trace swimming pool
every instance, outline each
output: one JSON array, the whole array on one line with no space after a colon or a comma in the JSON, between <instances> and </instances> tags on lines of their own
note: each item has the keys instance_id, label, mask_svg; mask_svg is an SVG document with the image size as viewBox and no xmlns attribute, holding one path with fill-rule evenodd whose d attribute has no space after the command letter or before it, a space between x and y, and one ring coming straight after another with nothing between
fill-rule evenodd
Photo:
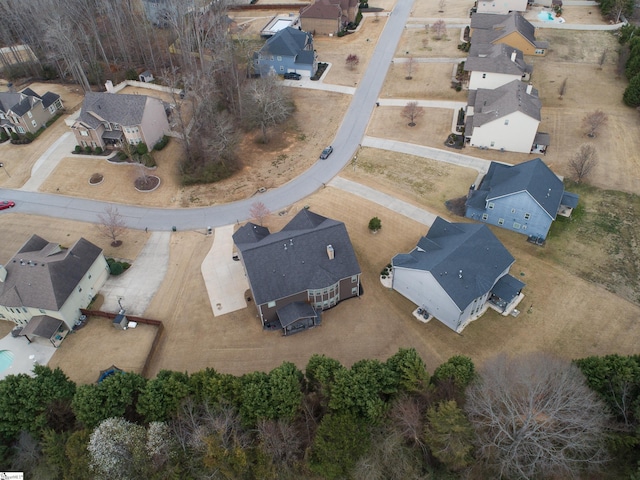
<instances>
[{"instance_id":1,"label":"swimming pool","mask_svg":"<svg viewBox=\"0 0 640 480\"><path fill-rule=\"evenodd\" d=\"M542 11L538 14L538 18L543 21L553 21L554 19L555 18L553 13L546 11Z\"/></svg>"},{"instance_id":2,"label":"swimming pool","mask_svg":"<svg viewBox=\"0 0 640 480\"><path fill-rule=\"evenodd\" d=\"M8 350L0 350L0 372L2 372L7 369L12 365L14 357L14 353Z\"/></svg>"}]
</instances>

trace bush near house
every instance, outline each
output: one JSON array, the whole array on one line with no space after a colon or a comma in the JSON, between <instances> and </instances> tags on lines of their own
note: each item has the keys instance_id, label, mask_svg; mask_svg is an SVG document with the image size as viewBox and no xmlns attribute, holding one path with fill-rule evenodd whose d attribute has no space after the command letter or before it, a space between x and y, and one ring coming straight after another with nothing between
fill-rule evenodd
<instances>
[{"instance_id":1,"label":"bush near house","mask_svg":"<svg viewBox=\"0 0 640 480\"><path fill-rule=\"evenodd\" d=\"M156 143L153 148L153 150L159 151L165 148L169 141L169 137L166 135L164 135L161 140Z\"/></svg>"},{"instance_id":2,"label":"bush near house","mask_svg":"<svg viewBox=\"0 0 640 480\"><path fill-rule=\"evenodd\" d=\"M107 258L106 260L109 267L111 275L117 276L121 274L128 269L131 265L127 262L123 262L117 261L112 258Z\"/></svg>"}]
</instances>

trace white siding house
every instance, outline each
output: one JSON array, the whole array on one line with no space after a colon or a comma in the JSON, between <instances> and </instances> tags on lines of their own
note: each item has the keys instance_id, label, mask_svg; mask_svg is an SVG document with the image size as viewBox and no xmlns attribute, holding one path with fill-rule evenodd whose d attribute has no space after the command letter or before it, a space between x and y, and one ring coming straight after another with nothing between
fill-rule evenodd
<instances>
[{"instance_id":1,"label":"white siding house","mask_svg":"<svg viewBox=\"0 0 640 480\"><path fill-rule=\"evenodd\" d=\"M515 80L522 81L529 81L532 70L532 66L525 63L523 53L519 50L504 44L483 44L472 46L463 69L469 73L469 83L468 88L472 90L483 89L496 89Z\"/></svg>"},{"instance_id":2,"label":"white siding house","mask_svg":"<svg viewBox=\"0 0 640 480\"><path fill-rule=\"evenodd\" d=\"M469 145L481 148L526 153L530 154L541 118L541 102L538 97L537 90L517 80L493 90L481 89L469 92L469 98L466 112L465 129L465 139Z\"/></svg>"}]
</instances>

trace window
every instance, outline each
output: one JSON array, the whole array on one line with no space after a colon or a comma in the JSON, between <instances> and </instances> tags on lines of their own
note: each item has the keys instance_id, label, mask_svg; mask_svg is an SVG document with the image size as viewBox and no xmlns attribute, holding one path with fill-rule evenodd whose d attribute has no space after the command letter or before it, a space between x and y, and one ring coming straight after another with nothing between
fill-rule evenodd
<instances>
[{"instance_id":1,"label":"window","mask_svg":"<svg viewBox=\"0 0 640 480\"><path fill-rule=\"evenodd\" d=\"M353 287L352 290L352 295L357 295L358 292L358 288L357 287Z\"/></svg>"},{"instance_id":2,"label":"window","mask_svg":"<svg viewBox=\"0 0 640 480\"><path fill-rule=\"evenodd\" d=\"M270 57L271 62L272 61L274 60L274 56L272 54Z\"/></svg>"},{"instance_id":3,"label":"window","mask_svg":"<svg viewBox=\"0 0 640 480\"><path fill-rule=\"evenodd\" d=\"M515 229L519 229L521 228L521 224L517 222L514 222L513 224L513 228Z\"/></svg>"},{"instance_id":4,"label":"window","mask_svg":"<svg viewBox=\"0 0 640 480\"><path fill-rule=\"evenodd\" d=\"M358 279L358 277L359 276L356 275L352 276L351 281L352 283L356 283Z\"/></svg>"},{"instance_id":5,"label":"window","mask_svg":"<svg viewBox=\"0 0 640 480\"><path fill-rule=\"evenodd\" d=\"M536 49L535 52L536 55L543 55L545 52L545 50L543 49Z\"/></svg>"},{"instance_id":6,"label":"window","mask_svg":"<svg viewBox=\"0 0 640 480\"><path fill-rule=\"evenodd\" d=\"M488 220L488 214L484 213L482 216L482 220L486 220L484 221Z\"/></svg>"},{"instance_id":7,"label":"window","mask_svg":"<svg viewBox=\"0 0 640 480\"><path fill-rule=\"evenodd\" d=\"M504 124L505 125L509 125L509 119L505 119Z\"/></svg>"},{"instance_id":8,"label":"window","mask_svg":"<svg viewBox=\"0 0 640 480\"><path fill-rule=\"evenodd\" d=\"M43 309L39 309L39 312L43 314L46 314L46 311Z\"/></svg>"},{"instance_id":9,"label":"window","mask_svg":"<svg viewBox=\"0 0 640 480\"><path fill-rule=\"evenodd\" d=\"M525 213L524 215L524 219L527 220L529 220L531 216L531 214L529 213Z\"/></svg>"},{"instance_id":10,"label":"window","mask_svg":"<svg viewBox=\"0 0 640 480\"><path fill-rule=\"evenodd\" d=\"M281 56L277 56L277 61L282 61L282 57Z\"/></svg>"},{"instance_id":11,"label":"window","mask_svg":"<svg viewBox=\"0 0 640 480\"><path fill-rule=\"evenodd\" d=\"M486 77L486 73L483 73L482 76L483 79L487 78Z\"/></svg>"},{"instance_id":12,"label":"window","mask_svg":"<svg viewBox=\"0 0 640 480\"><path fill-rule=\"evenodd\" d=\"M82 292L82 287L78 287L78 292Z\"/></svg>"},{"instance_id":13,"label":"window","mask_svg":"<svg viewBox=\"0 0 640 480\"><path fill-rule=\"evenodd\" d=\"M37 122L34 120L31 121L33 127L37 127Z\"/></svg>"},{"instance_id":14,"label":"window","mask_svg":"<svg viewBox=\"0 0 640 480\"><path fill-rule=\"evenodd\" d=\"M88 274L88 279L91 279L92 277L92 275L90 274Z\"/></svg>"},{"instance_id":15,"label":"window","mask_svg":"<svg viewBox=\"0 0 640 480\"><path fill-rule=\"evenodd\" d=\"M493 209L495 205L493 204L495 203L491 202L488 204L488 208L491 209Z\"/></svg>"},{"instance_id":16,"label":"window","mask_svg":"<svg viewBox=\"0 0 640 480\"><path fill-rule=\"evenodd\" d=\"M0 113L0 119L5 119L5 115L2 113Z\"/></svg>"},{"instance_id":17,"label":"window","mask_svg":"<svg viewBox=\"0 0 640 480\"><path fill-rule=\"evenodd\" d=\"M282 73L284 70L284 66L282 65L280 65L279 69Z\"/></svg>"},{"instance_id":18,"label":"window","mask_svg":"<svg viewBox=\"0 0 640 480\"><path fill-rule=\"evenodd\" d=\"M498 225L503 225L504 223L504 218L499 218L498 223Z\"/></svg>"},{"instance_id":19,"label":"window","mask_svg":"<svg viewBox=\"0 0 640 480\"><path fill-rule=\"evenodd\" d=\"M31 111L29 111L27 112L28 118L32 118L33 116Z\"/></svg>"},{"instance_id":20,"label":"window","mask_svg":"<svg viewBox=\"0 0 640 480\"><path fill-rule=\"evenodd\" d=\"M276 306L276 302L274 301L270 301L269 303L268 301L267 307L270 308L274 308Z\"/></svg>"},{"instance_id":21,"label":"window","mask_svg":"<svg viewBox=\"0 0 640 480\"><path fill-rule=\"evenodd\" d=\"M522 227L522 230L526 230L527 228L526 224L525 226L524 224Z\"/></svg>"},{"instance_id":22,"label":"window","mask_svg":"<svg viewBox=\"0 0 640 480\"><path fill-rule=\"evenodd\" d=\"M87 131L85 130L80 130L80 135L83 136L87 136L89 135Z\"/></svg>"},{"instance_id":23,"label":"window","mask_svg":"<svg viewBox=\"0 0 640 480\"><path fill-rule=\"evenodd\" d=\"M23 133L21 134L25 133L25 129L23 127L19 126L17 127L18 133Z\"/></svg>"},{"instance_id":24,"label":"window","mask_svg":"<svg viewBox=\"0 0 640 480\"><path fill-rule=\"evenodd\" d=\"M491 142L490 146L493 147L495 146L495 141L491 141Z\"/></svg>"}]
</instances>

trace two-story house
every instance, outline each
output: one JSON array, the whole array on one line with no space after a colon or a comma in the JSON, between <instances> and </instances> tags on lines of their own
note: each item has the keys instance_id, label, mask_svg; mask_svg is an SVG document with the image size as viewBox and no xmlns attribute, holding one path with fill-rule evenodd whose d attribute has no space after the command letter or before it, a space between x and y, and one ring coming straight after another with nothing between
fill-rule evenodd
<instances>
[{"instance_id":1,"label":"two-story house","mask_svg":"<svg viewBox=\"0 0 640 480\"><path fill-rule=\"evenodd\" d=\"M261 76L277 74L282 75L286 73L297 73L303 76L310 77L314 75L317 69L317 56L313 46L313 38L311 34L291 27L288 27L279 31L268 39L260 50L253 54L253 68L255 73Z\"/></svg>"},{"instance_id":2,"label":"two-story house","mask_svg":"<svg viewBox=\"0 0 640 480\"><path fill-rule=\"evenodd\" d=\"M535 37L535 27L519 13L515 12L505 15L501 15L481 13L474 13L471 18L470 28L471 44L494 44L503 43L522 51L524 55L530 55L541 56L545 55L549 47L548 42L538 41Z\"/></svg>"},{"instance_id":3,"label":"two-story house","mask_svg":"<svg viewBox=\"0 0 640 480\"><path fill-rule=\"evenodd\" d=\"M47 92L41 96L31 89L27 88L20 92L0 92L0 126L8 135L13 132L18 134L35 133L40 129L45 127L47 122L57 115L63 108L63 104L59 95L51 92Z\"/></svg>"},{"instance_id":4,"label":"two-story house","mask_svg":"<svg viewBox=\"0 0 640 480\"><path fill-rule=\"evenodd\" d=\"M481 148L526 153L530 153L536 139L537 130L541 119L541 109L542 105L537 92L533 87L518 80L514 81L493 89L478 89L469 91L465 122L465 140L469 145Z\"/></svg>"},{"instance_id":5,"label":"two-story house","mask_svg":"<svg viewBox=\"0 0 640 480\"><path fill-rule=\"evenodd\" d=\"M93 148L99 147L103 149L108 148L120 147L124 142L134 146L141 142L145 142L150 149L170 130L164 103L160 100L149 96L111 93L86 92L80 114L71 127L75 135L77 144L83 147L89 146Z\"/></svg>"},{"instance_id":6,"label":"two-story house","mask_svg":"<svg viewBox=\"0 0 640 480\"><path fill-rule=\"evenodd\" d=\"M345 224L316 214L304 208L280 232L272 233L266 228L249 222L235 232L233 238L248 278L251 290L263 327L267 329L281 329L284 335L296 333L321 324L321 311L334 307L341 301L360 295L360 269Z\"/></svg>"},{"instance_id":7,"label":"two-story house","mask_svg":"<svg viewBox=\"0 0 640 480\"><path fill-rule=\"evenodd\" d=\"M527 235L532 242L541 243L546 239L550 227L558 214L568 217L577 205L579 196L565 191L563 183L539 157L532 160L513 166L492 162L488 171L477 188L473 185L467 197L465 217Z\"/></svg>"},{"instance_id":8,"label":"two-story house","mask_svg":"<svg viewBox=\"0 0 640 480\"><path fill-rule=\"evenodd\" d=\"M529 81L533 66L525 63L522 51L504 44L472 44L467 58L464 65L464 70L469 74L469 82L468 86L469 90L484 89L494 89L516 80Z\"/></svg>"},{"instance_id":9,"label":"two-story house","mask_svg":"<svg viewBox=\"0 0 640 480\"><path fill-rule=\"evenodd\" d=\"M86 308L104 284L109 275L109 268L102 251L99 247L82 238L68 248L63 248L57 243L50 242L34 234L4 266L0 266L0 319L8 320L23 328L23 333L51 338L56 332L71 329L80 316L80 308Z\"/></svg>"},{"instance_id":10,"label":"two-story house","mask_svg":"<svg viewBox=\"0 0 640 480\"><path fill-rule=\"evenodd\" d=\"M342 28L350 23L355 22L359 6L358 0L312 0L308 6L301 8L300 13L301 26L304 31L311 32L315 35L330 35L337 34Z\"/></svg>"},{"instance_id":11,"label":"two-story house","mask_svg":"<svg viewBox=\"0 0 640 480\"><path fill-rule=\"evenodd\" d=\"M475 6L477 13L496 14L507 14L511 12L526 12L528 0L477 0Z\"/></svg>"},{"instance_id":12,"label":"two-story house","mask_svg":"<svg viewBox=\"0 0 640 480\"><path fill-rule=\"evenodd\" d=\"M524 284L509 274L514 258L486 225L466 223L450 223L438 216L427 234L419 240L417 246L409 253L396 255L392 260L392 288L425 311L430 318L434 317L458 334L472 321L480 317L489 306L504 314L512 310L522 298L521 293Z\"/></svg>"}]
</instances>

